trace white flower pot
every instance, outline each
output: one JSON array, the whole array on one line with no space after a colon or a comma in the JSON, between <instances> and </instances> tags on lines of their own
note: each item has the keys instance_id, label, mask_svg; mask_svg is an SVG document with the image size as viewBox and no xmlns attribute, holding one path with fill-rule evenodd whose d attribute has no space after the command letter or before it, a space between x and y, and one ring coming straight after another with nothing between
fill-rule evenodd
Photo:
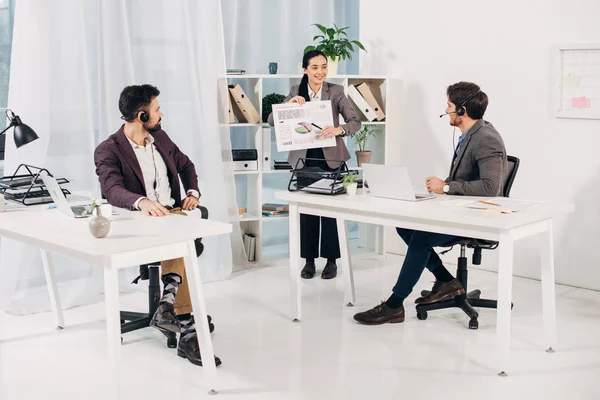
<instances>
[{"instance_id":1,"label":"white flower pot","mask_svg":"<svg viewBox=\"0 0 600 400\"><path fill-rule=\"evenodd\" d=\"M339 60L339 58L335 60L328 58L328 66L327 64L328 75L337 75L338 66Z\"/></svg>"},{"instance_id":2,"label":"white flower pot","mask_svg":"<svg viewBox=\"0 0 600 400\"><path fill-rule=\"evenodd\" d=\"M351 183L346 187L346 191L348 195L356 195L358 184L356 183Z\"/></svg>"},{"instance_id":3,"label":"white flower pot","mask_svg":"<svg viewBox=\"0 0 600 400\"><path fill-rule=\"evenodd\" d=\"M102 215L101 209L95 208L96 214L91 217L89 221L89 227L90 231L94 237L99 238L103 238L107 236L110 230L111 226L111 221L107 218Z\"/></svg>"}]
</instances>

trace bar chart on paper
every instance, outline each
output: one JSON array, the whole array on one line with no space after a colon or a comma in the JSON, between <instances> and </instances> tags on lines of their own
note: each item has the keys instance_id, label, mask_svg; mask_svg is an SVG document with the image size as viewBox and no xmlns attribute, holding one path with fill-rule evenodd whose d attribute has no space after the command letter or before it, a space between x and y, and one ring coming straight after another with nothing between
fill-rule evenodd
<instances>
[{"instance_id":1,"label":"bar chart on paper","mask_svg":"<svg viewBox=\"0 0 600 400\"><path fill-rule=\"evenodd\" d=\"M600 45L589 45L581 45L563 46L558 49L558 75L557 117L568 118L600 119Z\"/></svg>"}]
</instances>

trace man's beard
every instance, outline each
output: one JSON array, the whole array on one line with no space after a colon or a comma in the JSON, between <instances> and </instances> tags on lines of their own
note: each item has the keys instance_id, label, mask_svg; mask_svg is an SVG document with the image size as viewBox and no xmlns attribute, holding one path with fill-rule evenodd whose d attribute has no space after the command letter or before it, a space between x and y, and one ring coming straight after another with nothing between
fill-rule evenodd
<instances>
[{"instance_id":1,"label":"man's beard","mask_svg":"<svg viewBox=\"0 0 600 400\"><path fill-rule=\"evenodd\" d=\"M162 119L158 119L160 120L153 126L149 126L146 124L144 124L144 127L148 132L153 133L158 131L162 129L161 124L160 124Z\"/></svg>"}]
</instances>

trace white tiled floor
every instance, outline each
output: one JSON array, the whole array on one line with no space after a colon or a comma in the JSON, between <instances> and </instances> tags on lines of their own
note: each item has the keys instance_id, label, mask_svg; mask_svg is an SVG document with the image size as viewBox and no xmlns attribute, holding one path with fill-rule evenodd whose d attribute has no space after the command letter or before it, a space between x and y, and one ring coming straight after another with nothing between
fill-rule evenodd
<instances>
[{"instance_id":1,"label":"white tiled floor","mask_svg":"<svg viewBox=\"0 0 600 400\"><path fill-rule=\"evenodd\" d=\"M514 292L512 367L508 378L500 378L493 367L495 322L495 312L481 310L479 331L466 329L468 319L458 310L431 312L427 321L417 321L412 303L419 290L430 286L430 276L425 274L407 307L407 321L402 324L379 326L360 326L353 322L352 315L376 304L388 296L402 258L391 256L385 260L366 254L355 261L358 303L353 309L343 306L342 279L327 281L316 279L303 283L304 314L302 323L291 323L288 309L288 270L285 266L260 269L236 274L231 280L206 285L208 307L217 327L213 337L216 354L223 359L219 399L600 399L600 293L564 287L557 287L559 345L555 354L547 354L542 343L540 282L516 278ZM48 313L24 317L4 316L0 319L0 399L105 399L106 387L103 304L66 311L67 328L59 333L52 330L52 315ZM125 381L122 399L208 399L202 378L202 370L177 357L174 350L166 348L162 334L150 329L126 334L123 350ZM471 270L471 286L481 288L486 297L495 297L496 274ZM122 305L130 309L144 309L146 296L140 293L122 297Z\"/></svg>"}]
</instances>

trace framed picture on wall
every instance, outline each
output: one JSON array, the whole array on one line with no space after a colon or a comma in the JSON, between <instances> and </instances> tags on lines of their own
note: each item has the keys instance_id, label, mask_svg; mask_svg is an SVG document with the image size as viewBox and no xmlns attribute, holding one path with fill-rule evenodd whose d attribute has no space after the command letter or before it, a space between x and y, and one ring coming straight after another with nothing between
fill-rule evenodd
<instances>
[{"instance_id":1,"label":"framed picture on wall","mask_svg":"<svg viewBox=\"0 0 600 400\"><path fill-rule=\"evenodd\" d=\"M600 119L600 43L596 44L574 44L557 46L555 50L556 58L556 82L555 117L560 118Z\"/></svg>"}]
</instances>

